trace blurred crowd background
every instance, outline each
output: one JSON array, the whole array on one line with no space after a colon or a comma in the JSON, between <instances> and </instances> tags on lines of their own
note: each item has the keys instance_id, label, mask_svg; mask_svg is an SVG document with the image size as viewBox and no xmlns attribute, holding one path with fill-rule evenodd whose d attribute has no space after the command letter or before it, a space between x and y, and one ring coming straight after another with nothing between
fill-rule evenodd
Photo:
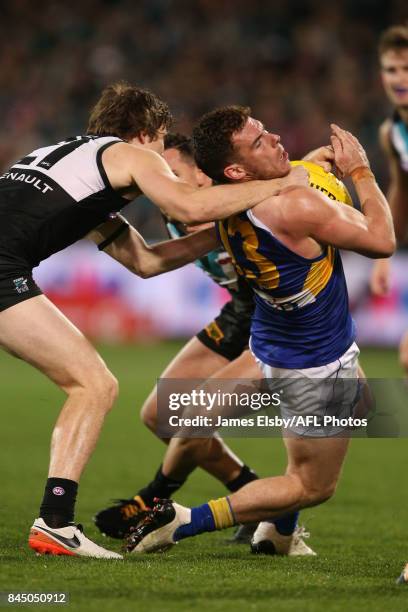
<instances>
[{"instance_id":1,"label":"blurred crowd background","mask_svg":"<svg viewBox=\"0 0 408 612\"><path fill-rule=\"evenodd\" d=\"M84 132L88 112L105 84L123 78L151 89L170 104L178 130L190 132L195 120L204 112L218 105L233 103L249 105L269 129L280 134L293 159L328 141L329 123L334 121L354 132L363 141L381 185L386 188L387 170L376 139L378 126L390 110L383 94L378 71L377 44L379 33L389 25L404 22L408 16L407 0L342 0L336 3L317 0L83 0L76 2L14 0L2 3L0 26L0 110L2 121L0 132L0 170L33 148ZM164 234L156 212L147 202L140 202L133 207L135 224L148 239L158 239Z\"/></svg>"}]
</instances>

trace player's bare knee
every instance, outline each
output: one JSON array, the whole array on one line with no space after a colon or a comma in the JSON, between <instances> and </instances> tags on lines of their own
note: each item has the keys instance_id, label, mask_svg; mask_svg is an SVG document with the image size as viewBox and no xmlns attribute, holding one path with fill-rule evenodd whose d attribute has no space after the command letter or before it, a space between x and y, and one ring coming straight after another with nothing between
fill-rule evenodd
<instances>
[{"instance_id":1,"label":"player's bare knee","mask_svg":"<svg viewBox=\"0 0 408 612\"><path fill-rule=\"evenodd\" d=\"M143 404L140 413L140 417L144 425L150 430L154 432L156 430L157 420L157 408L155 404L148 400Z\"/></svg>"},{"instance_id":2,"label":"player's bare knee","mask_svg":"<svg viewBox=\"0 0 408 612\"><path fill-rule=\"evenodd\" d=\"M401 365L408 373L408 334L406 334L403 339L400 346L399 357Z\"/></svg>"},{"instance_id":3,"label":"player's bare knee","mask_svg":"<svg viewBox=\"0 0 408 612\"><path fill-rule=\"evenodd\" d=\"M118 396L119 390L119 385L116 377L106 368L104 368L91 373L83 388L85 392L92 398L93 405L104 412L108 412L113 406Z\"/></svg>"},{"instance_id":4,"label":"player's bare knee","mask_svg":"<svg viewBox=\"0 0 408 612\"><path fill-rule=\"evenodd\" d=\"M108 411L111 407L112 408L118 396L119 392L119 385L118 381L114 375L108 370L105 373L101 382L102 384L101 395L105 400Z\"/></svg>"}]
</instances>

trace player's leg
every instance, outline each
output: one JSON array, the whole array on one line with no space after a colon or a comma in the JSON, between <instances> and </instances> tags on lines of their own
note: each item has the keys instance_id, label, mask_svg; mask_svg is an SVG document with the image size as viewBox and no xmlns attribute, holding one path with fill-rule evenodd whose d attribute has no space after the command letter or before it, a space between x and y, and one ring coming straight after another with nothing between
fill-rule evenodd
<instances>
[{"instance_id":1,"label":"player's leg","mask_svg":"<svg viewBox=\"0 0 408 612\"><path fill-rule=\"evenodd\" d=\"M405 375L408 376L408 331L406 331L402 338L399 349L399 354L400 362L405 371Z\"/></svg>"},{"instance_id":2,"label":"player's leg","mask_svg":"<svg viewBox=\"0 0 408 612\"><path fill-rule=\"evenodd\" d=\"M112 406L117 394L117 382L97 353L85 338L46 297L41 295L19 303L0 312L0 345L9 352L31 364L45 374L68 395L58 418L52 435L49 474L41 507L37 531L49 528L49 537L43 533L36 537L44 551L49 545L49 553L65 550L65 554L88 554L92 556L107 556L80 533L70 538L64 530L74 530L68 526L73 520L79 478L96 444L105 416ZM75 542L75 550L60 545L68 538Z\"/></svg>"},{"instance_id":3,"label":"player's leg","mask_svg":"<svg viewBox=\"0 0 408 612\"><path fill-rule=\"evenodd\" d=\"M134 497L121 500L115 505L102 510L95 516L96 525L104 534L121 539L128 530L134 520L151 505L155 497L166 498L171 497L184 483L188 476L198 465L225 484L229 491L234 491L256 478L256 474L238 458L219 436L209 440L192 439L192 445L179 451L177 446L174 458L170 452L170 466L166 471L163 466L159 466L152 481L138 491ZM234 378L239 376L260 377L260 371L251 355L246 351L244 356L231 362L225 357L207 346L196 337L193 337L162 373L161 378L186 379L202 378L206 379L221 372ZM157 388L155 387L143 406L142 417L145 423L155 432L157 409ZM194 447L200 451L199 464L194 459ZM202 451L202 442L204 442L204 451ZM247 373L242 372L246 367Z\"/></svg>"},{"instance_id":4,"label":"player's leg","mask_svg":"<svg viewBox=\"0 0 408 612\"><path fill-rule=\"evenodd\" d=\"M291 437L286 440L288 463L286 473L282 476L258 480L248 484L229 497L213 500L194 509L185 508L166 500L154 508L147 521L143 521L128 541L129 550L146 551L171 544L178 540L204 532L227 528L238 522L243 524L256 521L269 521L297 511L302 508L318 504L328 499L334 492L349 441L346 432L340 425L341 418L352 416L358 396L359 381L358 376L358 348L354 343L341 357L324 366L295 371L262 365L263 373L267 379L279 380L279 384L285 384L285 400L281 408L282 416L293 417ZM319 425L311 429L305 423L306 415L314 415ZM328 429L322 426L327 416L339 422Z\"/></svg>"},{"instance_id":5,"label":"player's leg","mask_svg":"<svg viewBox=\"0 0 408 612\"><path fill-rule=\"evenodd\" d=\"M195 336L188 341L187 343L172 360L160 375L160 378L181 379L206 379L228 364L229 360L221 354L216 352L204 344ZM155 386L144 403L141 410L141 418L144 424L156 435L157 417L157 386ZM169 440L167 438L164 442L168 444Z\"/></svg>"},{"instance_id":6,"label":"player's leg","mask_svg":"<svg viewBox=\"0 0 408 612\"><path fill-rule=\"evenodd\" d=\"M190 438L176 437L171 440L165 455L162 468L163 473L176 475L180 480L185 480L192 471L198 466L202 468L226 485L239 476L242 464L219 436L207 438ZM260 379L262 375L261 371L250 351L246 349L240 356L208 376L206 380L217 379L223 380Z\"/></svg>"},{"instance_id":7,"label":"player's leg","mask_svg":"<svg viewBox=\"0 0 408 612\"><path fill-rule=\"evenodd\" d=\"M227 528L236 523L244 523L262 521L304 508L322 503L331 497L335 490L349 442L347 438L327 438L313 439L294 437L285 440L288 456L288 467L285 475L271 478L259 479L245 486L228 497L214 500L192 509L186 508L170 502L165 502L158 505L149 521L143 523L128 539L129 551L143 552L170 545L176 541L202 533Z\"/></svg>"}]
</instances>

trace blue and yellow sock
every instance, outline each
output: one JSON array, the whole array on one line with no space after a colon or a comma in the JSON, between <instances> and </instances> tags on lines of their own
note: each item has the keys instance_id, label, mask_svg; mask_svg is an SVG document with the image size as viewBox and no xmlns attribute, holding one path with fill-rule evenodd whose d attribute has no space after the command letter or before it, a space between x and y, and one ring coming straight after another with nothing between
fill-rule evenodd
<instances>
[{"instance_id":1,"label":"blue and yellow sock","mask_svg":"<svg viewBox=\"0 0 408 612\"><path fill-rule=\"evenodd\" d=\"M295 512L293 513L287 514L272 521L274 524L278 532L282 535L287 536L292 535L296 528L299 515L299 512Z\"/></svg>"},{"instance_id":2,"label":"blue and yellow sock","mask_svg":"<svg viewBox=\"0 0 408 612\"><path fill-rule=\"evenodd\" d=\"M194 536L201 533L224 529L235 525L235 520L228 497L224 497L216 500L212 500L205 504L191 509L191 522L185 525L180 526L175 532L173 537L175 541Z\"/></svg>"}]
</instances>

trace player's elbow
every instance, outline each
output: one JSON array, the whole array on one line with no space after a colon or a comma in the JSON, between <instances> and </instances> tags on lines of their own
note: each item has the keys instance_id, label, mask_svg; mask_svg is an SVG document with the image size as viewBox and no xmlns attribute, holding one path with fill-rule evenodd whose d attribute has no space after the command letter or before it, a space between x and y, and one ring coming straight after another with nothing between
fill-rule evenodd
<instances>
[{"instance_id":1,"label":"player's elbow","mask_svg":"<svg viewBox=\"0 0 408 612\"><path fill-rule=\"evenodd\" d=\"M394 234L386 239L383 239L379 245L378 252L375 256L375 258L388 258L392 256L395 252L396 248L396 239Z\"/></svg>"},{"instance_id":2,"label":"player's elbow","mask_svg":"<svg viewBox=\"0 0 408 612\"><path fill-rule=\"evenodd\" d=\"M154 264L149 258L144 261L138 260L131 263L130 269L134 274L143 279L147 279L152 277L158 275L160 272Z\"/></svg>"}]
</instances>

